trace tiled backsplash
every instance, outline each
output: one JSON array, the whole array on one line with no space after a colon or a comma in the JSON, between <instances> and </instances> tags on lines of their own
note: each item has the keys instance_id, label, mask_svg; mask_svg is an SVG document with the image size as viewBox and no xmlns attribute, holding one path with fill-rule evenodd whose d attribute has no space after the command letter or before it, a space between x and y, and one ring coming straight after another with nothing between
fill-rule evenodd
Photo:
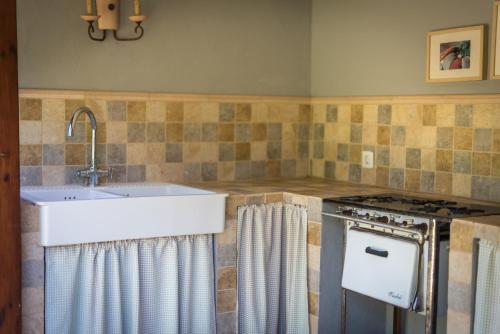
<instances>
[{"instance_id":1,"label":"tiled backsplash","mask_svg":"<svg viewBox=\"0 0 500 334\"><path fill-rule=\"evenodd\" d=\"M88 164L90 151L90 126L85 114L81 116L74 137L66 137L67 123L73 111L79 106L87 105L95 113L98 124L97 137L97 165L113 167L113 182L162 181L187 182L260 178L299 177L307 176L309 163L308 142L311 111L309 104L289 103L257 103L158 101L150 99L135 100L132 94L128 100L119 100L102 96L97 99L25 98L21 94L20 107L21 180L24 185L55 185L78 182L73 173Z\"/></svg>"},{"instance_id":2,"label":"tiled backsplash","mask_svg":"<svg viewBox=\"0 0 500 334\"><path fill-rule=\"evenodd\" d=\"M411 104L361 104L343 105L314 104L313 109L311 157L312 161L311 174L316 176L412 191L447 194L487 200L500 201L500 104ZM361 163L362 151L374 152L374 169L363 168Z\"/></svg>"},{"instance_id":3,"label":"tiled backsplash","mask_svg":"<svg viewBox=\"0 0 500 334\"><path fill-rule=\"evenodd\" d=\"M182 182L314 176L407 190L447 194L489 200L500 201L500 96L491 96L485 101L477 96L455 98L449 96L435 103L427 98L397 99L336 98L329 99L238 97L178 96L138 94L51 92L33 91L21 94L20 107L21 179L23 185L46 185L78 182L73 173L88 162L90 125L82 119L73 138L66 137L66 126L73 110L78 106L87 105L95 112L98 123L97 158L98 166L111 166L114 170L113 182L154 181ZM363 150L374 152L374 169L361 168L361 154Z\"/></svg>"}]
</instances>

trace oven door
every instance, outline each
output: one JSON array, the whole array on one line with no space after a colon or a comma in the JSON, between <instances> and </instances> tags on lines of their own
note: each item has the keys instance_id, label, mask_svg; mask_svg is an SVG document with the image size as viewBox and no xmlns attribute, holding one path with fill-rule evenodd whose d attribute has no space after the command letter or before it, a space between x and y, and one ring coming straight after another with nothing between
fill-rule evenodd
<instances>
[{"instance_id":1,"label":"oven door","mask_svg":"<svg viewBox=\"0 0 500 334\"><path fill-rule=\"evenodd\" d=\"M342 283L343 288L357 292L402 308L409 309L416 295L418 283L418 274L420 251L418 243L411 241L351 228L346 231L346 243Z\"/></svg>"}]
</instances>

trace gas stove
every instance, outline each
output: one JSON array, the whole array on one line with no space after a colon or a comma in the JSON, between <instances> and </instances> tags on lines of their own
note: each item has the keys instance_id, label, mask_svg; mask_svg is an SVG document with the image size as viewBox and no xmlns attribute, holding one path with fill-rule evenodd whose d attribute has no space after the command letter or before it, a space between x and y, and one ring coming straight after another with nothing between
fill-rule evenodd
<instances>
[{"instance_id":1,"label":"gas stove","mask_svg":"<svg viewBox=\"0 0 500 334\"><path fill-rule=\"evenodd\" d=\"M480 205L462 202L458 202L441 199L431 199L420 197L415 197L398 194L382 194L380 195L354 196L326 199L325 202L333 202L343 204L347 209L351 206L359 208L372 209L391 212L399 212L408 215L412 214L418 216L446 219L461 218L474 216L495 215L500 215L500 207Z\"/></svg>"},{"instance_id":2,"label":"gas stove","mask_svg":"<svg viewBox=\"0 0 500 334\"><path fill-rule=\"evenodd\" d=\"M373 195L344 197L325 199L323 203L323 213L324 221L342 224L343 259L341 312L341 325L345 330L346 322L346 291L355 292L395 306L399 309L417 312L425 316L425 334L435 333L437 317L446 314L449 236L452 219L475 216L500 215L500 206L479 205L470 203L389 193ZM360 310L365 306L359 304Z\"/></svg>"}]
</instances>

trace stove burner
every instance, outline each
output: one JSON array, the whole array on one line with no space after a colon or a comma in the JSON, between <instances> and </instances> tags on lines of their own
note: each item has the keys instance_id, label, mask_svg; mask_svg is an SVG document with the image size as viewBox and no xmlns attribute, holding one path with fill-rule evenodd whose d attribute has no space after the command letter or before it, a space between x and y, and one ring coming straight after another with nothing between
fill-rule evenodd
<instances>
[{"instance_id":1,"label":"stove burner","mask_svg":"<svg viewBox=\"0 0 500 334\"><path fill-rule=\"evenodd\" d=\"M431 205L441 207L456 205L458 204L455 202L443 200L437 200L417 199L410 199L402 198L400 202L405 204L422 205Z\"/></svg>"},{"instance_id":2,"label":"stove burner","mask_svg":"<svg viewBox=\"0 0 500 334\"><path fill-rule=\"evenodd\" d=\"M436 213L440 211L442 211L449 216L458 214L463 215L470 215L478 213L483 213L484 211L485 210L477 209L473 209L465 207L443 206L439 206L425 205L421 207L414 207L410 208L410 211L415 211L429 213Z\"/></svg>"},{"instance_id":3,"label":"stove burner","mask_svg":"<svg viewBox=\"0 0 500 334\"><path fill-rule=\"evenodd\" d=\"M342 198L349 201L358 202L362 203L361 202L380 203L388 203L397 202L397 198L396 200L393 196L384 196L377 195L373 196L357 196Z\"/></svg>"},{"instance_id":4,"label":"stove burner","mask_svg":"<svg viewBox=\"0 0 500 334\"><path fill-rule=\"evenodd\" d=\"M336 199L330 199L334 202L346 203L354 206L367 207L374 209L380 209L384 211L388 211L395 210L399 212L409 212L418 213L447 218L473 216L496 215L500 215L500 206L488 206L470 203L457 202L444 199L437 199L421 197L414 197L400 194L390 193L384 193L386 194L360 195L348 197L343 197Z\"/></svg>"}]
</instances>

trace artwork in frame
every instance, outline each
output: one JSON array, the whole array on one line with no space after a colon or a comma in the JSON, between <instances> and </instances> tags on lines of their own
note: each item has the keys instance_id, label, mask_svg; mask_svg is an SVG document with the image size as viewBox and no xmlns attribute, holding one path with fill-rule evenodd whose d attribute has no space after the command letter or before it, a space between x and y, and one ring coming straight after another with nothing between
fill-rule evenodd
<instances>
[{"instance_id":1,"label":"artwork in frame","mask_svg":"<svg viewBox=\"0 0 500 334\"><path fill-rule=\"evenodd\" d=\"M427 82L443 82L464 81L483 80L484 76L484 68L483 64L484 52L484 44L485 25L474 26L441 30L428 33L427 42L427 65L426 78Z\"/></svg>"},{"instance_id":2,"label":"artwork in frame","mask_svg":"<svg viewBox=\"0 0 500 334\"><path fill-rule=\"evenodd\" d=\"M500 21L499 23L500 15L500 1L495 1L493 7L492 37L491 48L491 53L490 76L491 79L500 79Z\"/></svg>"}]
</instances>

